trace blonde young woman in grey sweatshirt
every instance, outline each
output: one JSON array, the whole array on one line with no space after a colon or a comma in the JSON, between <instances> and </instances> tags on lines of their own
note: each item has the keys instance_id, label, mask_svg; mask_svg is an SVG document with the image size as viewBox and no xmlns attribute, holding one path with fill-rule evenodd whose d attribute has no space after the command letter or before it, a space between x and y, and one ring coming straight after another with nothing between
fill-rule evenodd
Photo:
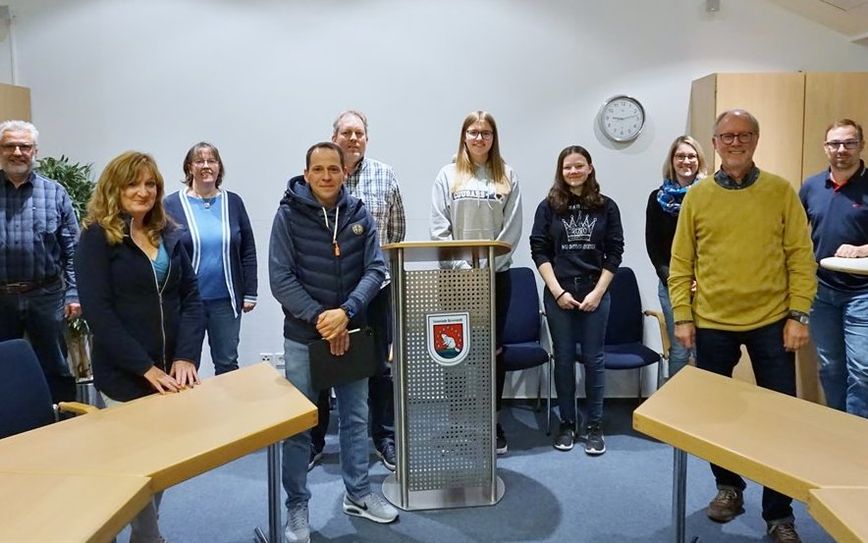
<instances>
[{"instance_id":1,"label":"blonde young woman in grey sweatshirt","mask_svg":"<svg viewBox=\"0 0 868 543\"><path fill-rule=\"evenodd\" d=\"M484 111L474 111L465 118L461 128L459 145L455 160L441 169L433 185L430 235L433 240L494 240L507 242L515 248L521 235L522 221L521 195L515 173L501 158L496 124L492 115ZM508 306L510 287L508 270L512 262L512 252L495 258L496 340L496 408L499 414L505 379L505 370L502 358L502 338ZM497 427L497 454L505 454L508 449L506 439L499 421Z\"/></svg>"}]
</instances>

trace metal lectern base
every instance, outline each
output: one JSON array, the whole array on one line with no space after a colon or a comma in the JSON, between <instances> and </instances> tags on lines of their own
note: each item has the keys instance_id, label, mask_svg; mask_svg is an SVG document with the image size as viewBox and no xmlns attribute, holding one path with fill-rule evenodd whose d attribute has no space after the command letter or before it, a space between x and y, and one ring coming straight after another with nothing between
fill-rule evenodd
<instances>
[{"instance_id":1,"label":"metal lectern base","mask_svg":"<svg viewBox=\"0 0 868 543\"><path fill-rule=\"evenodd\" d=\"M492 500L490 493L490 488L475 487L420 491L410 491L407 506L401 505L401 490L396 474L392 473L384 480L382 489L385 497L388 501L400 509L408 511L419 510L457 508L496 505L502 498L505 491L505 485L500 477L496 477L496 493Z\"/></svg>"}]
</instances>

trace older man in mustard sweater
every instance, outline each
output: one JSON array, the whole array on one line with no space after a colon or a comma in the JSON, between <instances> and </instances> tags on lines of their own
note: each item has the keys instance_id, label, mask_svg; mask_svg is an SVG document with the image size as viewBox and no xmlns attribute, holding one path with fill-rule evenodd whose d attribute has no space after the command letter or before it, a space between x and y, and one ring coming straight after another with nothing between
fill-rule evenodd
<instances>
[{"instance_id":1,"label":"older man in mustard sweater","mask_svg":"<svg viewBox=\"0 0 868 543\"><path fill-rule=\"evenodd\" d=\"M785 179L757 168L752 159L759 139L759 123L745 110L730 110L720 115L715 122L713 144L721 160L721 170L697 183L684 198L673 245L669 281L677 338L686 348L697 347L697 367L730 377L740 357L740 345L746 345L757 382L760 386L795 396L795 351L806 343L808 336L808 314L816 290L815 265L805 212L792 186ZM712 464L718 492L706 511L711 520L727 522L742 512L745 482L739 475ZM790 498L766 487L763 494L763 515L773 542L800 542L795 530Z\"/></svg>"}]
</instances>

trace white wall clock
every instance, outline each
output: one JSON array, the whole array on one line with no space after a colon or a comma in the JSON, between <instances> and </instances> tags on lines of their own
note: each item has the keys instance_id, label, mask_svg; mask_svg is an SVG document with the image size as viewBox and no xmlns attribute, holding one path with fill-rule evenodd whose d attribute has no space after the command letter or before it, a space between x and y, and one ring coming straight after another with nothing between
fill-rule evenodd
<instances>
[{"instance_id":1,"label":"white wall clock","mask_svg":"<svg viewBox=\"0 0 868 543\"><path fill-rule=\"evenodd\" d=\"M615 142L622 143L635 140L641 132L645 123L645 112L643 107L637 99L624 95L616 95L605 101L598 115L599 128L607 138Z\"/></svg>"}]
</instances>

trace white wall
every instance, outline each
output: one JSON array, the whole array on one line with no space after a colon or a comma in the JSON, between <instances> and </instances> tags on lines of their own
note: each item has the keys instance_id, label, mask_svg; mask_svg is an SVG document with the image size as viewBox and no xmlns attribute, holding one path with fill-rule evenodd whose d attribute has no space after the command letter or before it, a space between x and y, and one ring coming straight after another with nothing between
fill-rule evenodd
<instances>
[{"instance_id":1,"label":"white wall","mask_svg":"<svg viewBox=\"0 0 868 543\"><path fill-rule=\"evenodd\" d=\"M493 112L499 124L503 154L519 174L524 196L525 240L537 205L551 184L557 152L567 144L579 143L591 149L602 188L621 205L627 244L624 262L638 272L645 306L656 307L656 280L644 250L644 210L648 192L660 182L660 164L671 140L685 131L691 80L713 72L778 71L868 71L868 49L772 4L755 0L722 0L720 13L705 14L703 0L524 0L440 0L436 2L397 0L209 0L76 0L13 0L19 84L32 88L33 117L41 132L41 155L67 154L78 161L94 161L97 171L118 152L132 148L153 152L171 186L180 178L182 156L191 144L203 138L218 145L227 166L226 187L243 195L257 234L260 269L260 305L244 319L241 352L245 364L256 360L259 352L282 350L280 308L268 292L266 261L270 223L287 178L302 171L304 150L313 142L328 138L334 114L349 107L365 110L371 121L369 155L395 165L403 189L408 216L408 239L427 239L430 186L437 171L455 152L461 120L467 112L480 108ZM635 143L618 148L602 139L593 123L602 100L620 92L632 95L644 102L649 122ZM532 265L524 242L517 250L517 265ZM656 344L650 321L647 336Z\"/></svg>"}]
</instances>

